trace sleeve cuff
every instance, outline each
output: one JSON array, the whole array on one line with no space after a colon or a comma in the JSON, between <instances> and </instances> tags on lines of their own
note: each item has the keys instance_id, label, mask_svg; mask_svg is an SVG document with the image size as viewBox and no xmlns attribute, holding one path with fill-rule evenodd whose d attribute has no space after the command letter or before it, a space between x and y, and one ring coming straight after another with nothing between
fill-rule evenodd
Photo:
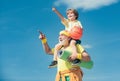
<instances>
[{"instance_id":1,"label":"sleeve cuff","mask_svg":"<svg viewBox=\"0 0 120 81\"><path fill-rule=\"evenodd\" d=\"M82 58L82 54L78 53L77 56L77 58L81 60Z\"/></svg>"},{"instance_id":2,"label":"sleeve cuff","mask_svg":"<svg viewBox=\"0 0 120 81\"><path fill-rule=\"evenodd\" d=\"M42 44L45 44L47 41L47 39L45 38L41 40Z\"/></svg>"}]
</instances>

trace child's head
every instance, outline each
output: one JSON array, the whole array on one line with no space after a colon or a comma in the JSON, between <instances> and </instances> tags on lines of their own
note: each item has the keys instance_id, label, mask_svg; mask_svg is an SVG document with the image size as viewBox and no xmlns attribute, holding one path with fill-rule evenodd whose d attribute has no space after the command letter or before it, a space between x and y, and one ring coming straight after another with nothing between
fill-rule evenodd
<instances>
[{"instance_id":1,"label":"child's head","mask_svg":"<svg viewBox=\"0 0 120 81\"><path fill-rule=\"evenodd\" d=\"M77 20L79 15L78 11L75 9L68 9L66 12L68 19L73 20Z\"/></svg>"}]
</instances>

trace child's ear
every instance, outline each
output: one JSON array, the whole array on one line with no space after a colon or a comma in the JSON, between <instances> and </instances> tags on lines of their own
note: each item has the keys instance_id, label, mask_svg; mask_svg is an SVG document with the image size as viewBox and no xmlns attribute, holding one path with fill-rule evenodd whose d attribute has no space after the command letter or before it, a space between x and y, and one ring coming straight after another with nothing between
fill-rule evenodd
<instances>
[{"instance_id":1,"label":"child's ear","mask_svg":"<svg viewBox=\"0 0 120 81\"><path fill-rule=\"evenodd\" d=\"M77 16L75 14L75 19L77 19Z\"/></svg>"}]
</instances>

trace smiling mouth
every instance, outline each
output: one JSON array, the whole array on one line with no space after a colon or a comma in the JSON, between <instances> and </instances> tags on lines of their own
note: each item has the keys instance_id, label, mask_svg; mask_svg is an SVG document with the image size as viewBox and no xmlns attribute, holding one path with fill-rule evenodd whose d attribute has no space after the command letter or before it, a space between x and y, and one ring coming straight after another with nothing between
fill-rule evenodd
<instances>
[{"instance_id":1,"label":"smiling mouth","mask_svg":"<svg viewBox=\"0 0 120 81\"><path fill-rule=\"evenodd\" d=\"M73 16L68 16L71 18Z\"/></svg>"}]
</instances>

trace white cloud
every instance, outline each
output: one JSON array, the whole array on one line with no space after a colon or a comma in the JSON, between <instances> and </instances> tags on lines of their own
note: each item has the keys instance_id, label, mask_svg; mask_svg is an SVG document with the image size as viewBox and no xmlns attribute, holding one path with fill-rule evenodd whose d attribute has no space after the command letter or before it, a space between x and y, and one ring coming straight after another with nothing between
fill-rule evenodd
<instances>
[{"instance_id":1,"label":"white cloud","mask_svg":"<svg viewBox=\"0 0 120 81\"><path fill-rule=\"evenodd\" d=\"M80 8L84 10L90 10L100 8L104 6L109 6L110 5L118 2L118 0L58 0L53 4L57 6L64 5L65 5L69 8L76 8L76 9Z\"/></svg>"},{"instance_id":2,"label":"white cloud","mask_svg":"<svg viewBox=\"0 0 120 81\"><path fill-rule=\"evenodd\" d=\"M88 44L82 46L85 48L89 48L87 49L92 48L92 46Z\"/></svg>"}]
</instances>

